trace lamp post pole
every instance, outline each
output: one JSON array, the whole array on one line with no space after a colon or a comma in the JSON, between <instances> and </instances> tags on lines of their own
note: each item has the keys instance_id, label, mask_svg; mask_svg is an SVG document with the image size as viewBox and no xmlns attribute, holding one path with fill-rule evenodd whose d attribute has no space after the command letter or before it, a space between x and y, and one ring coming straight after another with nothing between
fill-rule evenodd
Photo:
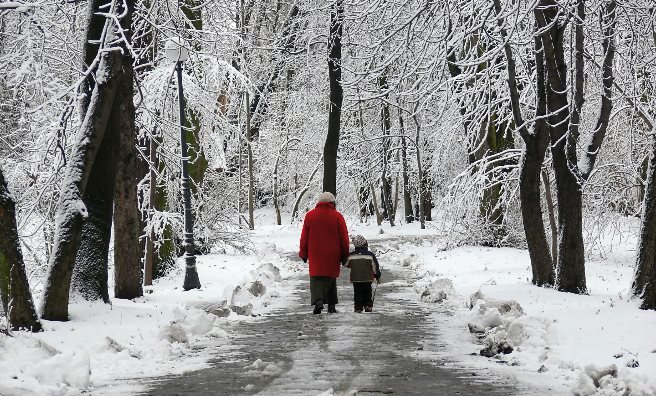
<instances>
[{"instance_id":1,"label":"lamp post pole","mask_svg":"<svg viewBox=\"0 0 656 396\"><path fill-rule=\"evenodd\" d=\"M182 60L176 60L176 66L179 100L180 141L181 143L181 159L182 173L181 184L184 207L184 245L185 275L183 287L184 291L201 287L196 267L195 246L193 232L193 219L191 203L190 178L188 171L188 150L185 127L186 123L185 110L185 105L182 80Z\"/></svg>"}]
</instances>

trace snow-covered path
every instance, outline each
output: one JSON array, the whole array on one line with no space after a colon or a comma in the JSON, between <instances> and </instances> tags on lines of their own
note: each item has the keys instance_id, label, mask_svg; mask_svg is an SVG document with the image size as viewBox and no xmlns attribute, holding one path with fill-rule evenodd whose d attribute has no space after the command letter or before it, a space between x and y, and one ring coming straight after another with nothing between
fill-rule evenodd
<instances>
[{"instance_id":1,"label":"snow-covered path","mask_svg":"<svg viewBox=\"0 0 656 396\"><path fill-rule=\"evenodd\" d=\"M153 383L148 395L215 394L309 395L316 394L428 394L434 391L440 394L492 395L524 394L514 384L485 372L457 369L440 359L436 352L443 348L435 334L435 328L439 329L439 317L430 313L427 305L420 303L411 289L411 271L395 266L385 268L384 280L377 291L375 311L369 314L352 313L352 288L346 281L349 273L343 273L339 283L340 313L312 315L308 304L307 277L293 278L296 287L295 298L290 306L266 316L236 324L231 331L234 338L229 346L220 347L215 351L216 359L211 368L182 375L162 378Z\"/></svg>"}]
</instances>

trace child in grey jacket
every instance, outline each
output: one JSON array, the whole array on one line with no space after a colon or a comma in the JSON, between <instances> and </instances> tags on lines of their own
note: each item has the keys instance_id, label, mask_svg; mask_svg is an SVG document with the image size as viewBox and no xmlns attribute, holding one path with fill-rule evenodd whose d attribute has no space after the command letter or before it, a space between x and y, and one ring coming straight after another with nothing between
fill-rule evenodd
<instances>
[{"instance_id":1,"label":"child in grey jacket","mask_svg":"<svg viewBox=\"0 0 656 396\"><path fill-rule=\"evenodd\" d=\"M345 263L346 267L351 268L350 279L354 288L354 311L360 313L364 310L366 312L371 312L373 307L372 290L372 284L375 279L378 282L381 276L380 267L375 254L368 249L368 241L361 235L357 235L352 238L352 242L355 248L349 255Z\"/></svg>"}]
</instances>

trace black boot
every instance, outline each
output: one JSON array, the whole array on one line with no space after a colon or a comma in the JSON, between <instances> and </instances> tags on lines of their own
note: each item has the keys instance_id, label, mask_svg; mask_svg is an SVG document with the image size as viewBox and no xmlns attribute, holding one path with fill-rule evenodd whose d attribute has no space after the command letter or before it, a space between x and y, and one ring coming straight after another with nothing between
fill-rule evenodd
<instances>
[{"instance_id":1,"label":"black boot","mask_svg":"<svg viewBox=\"0 0 656 396\"><path fill-rule=\"evenodd\" d=\"M335 305L336 304L329 304L328 307L328 313L337 313L337 311Z\"/></svg>"},{"instance_id":2,"label":"black boot","mask_svg":"<svg viewBox=\"0 0 656 396\"><path fill-rule=\"evenodd\" d=\"M315 304L314 311L313 309L313 314L320 314L323 309L323 304L321 300L318 300Z\"/></svg>"}]
</instances>

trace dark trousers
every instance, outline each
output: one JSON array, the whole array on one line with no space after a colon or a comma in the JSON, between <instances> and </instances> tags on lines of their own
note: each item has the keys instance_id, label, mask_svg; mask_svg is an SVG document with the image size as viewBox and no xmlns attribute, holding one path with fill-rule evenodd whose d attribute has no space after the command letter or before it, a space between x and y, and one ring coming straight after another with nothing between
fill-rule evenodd
<instances>
[{"instance_id":1,"label":"dark trousers","mask_svg":"<svg viewBox=\"0 0 656 396\"><path fill-rule=\"evenodd\" d=\"M357 308L361 308L365 306L373 306L372 295L372 282L353 282L354 294L354 306Z\"/></svg>"},{"instance_id":2,"label":"dark trousers","mask_svg":"<svg viewBox=\"0 0 656 396\"><path fill-rule=\"evenodd\" d=\"M336 278L318 276L310 277L311 304L314 305L319 299L325 304L338 304L336 281Z\"/></svg>"}]
</instances>

